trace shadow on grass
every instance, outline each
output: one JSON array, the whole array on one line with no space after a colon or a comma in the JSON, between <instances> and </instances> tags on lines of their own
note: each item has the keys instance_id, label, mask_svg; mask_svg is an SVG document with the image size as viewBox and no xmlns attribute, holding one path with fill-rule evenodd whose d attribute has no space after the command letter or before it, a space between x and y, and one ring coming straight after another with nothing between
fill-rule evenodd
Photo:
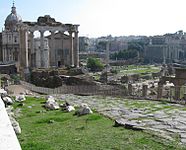
<instances>
[{"instance_id":1,"label":"shadow on grass","mask_svg":"<svg viewBox=\"0 0 186 150\"><path fill-rule=\"evenodd\" d=\"M54 117L50 117L48 118L44 118L39 120L34 123L38 124L49 123L51 123L51 121L56 122L63 122L68 120L71 118L66 118Z\"/></svg>"}]
</instances>

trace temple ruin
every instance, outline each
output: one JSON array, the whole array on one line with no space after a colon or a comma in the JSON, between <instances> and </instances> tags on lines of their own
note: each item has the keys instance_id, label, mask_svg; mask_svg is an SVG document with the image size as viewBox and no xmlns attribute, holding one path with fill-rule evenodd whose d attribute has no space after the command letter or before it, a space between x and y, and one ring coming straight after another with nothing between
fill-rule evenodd
<instances>
[{"instance_id":1,"label":"temple ruin","mask_svg":"<svg viewBox=\"0 0 186 150\"><path fill-rule=\"evenodd\" d=\"M79 25L75 24L64 24L60 22L55 21L55 19L46 14L44 17L39 17L36 22L22 21L21 17L17 13L15 5L13 4L11 12L7 17L5 21L5 28L0 35L1 36L0 40L0 53L2 57L0 57L0 63L4 65L8 65L13 64L17 67L17 71L25 74L29 73L29 70L35 68L47 68L54 67L56 68L66 66L72 66L79 67L79 46L78 29Z\"/></svg>"}]
</instances>

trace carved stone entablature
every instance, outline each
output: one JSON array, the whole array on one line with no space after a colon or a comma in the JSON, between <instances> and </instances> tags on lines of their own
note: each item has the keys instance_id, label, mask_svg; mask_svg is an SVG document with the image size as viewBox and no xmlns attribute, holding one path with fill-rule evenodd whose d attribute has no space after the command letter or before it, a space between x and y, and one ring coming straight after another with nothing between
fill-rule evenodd
<instances>
[{"instance_id":1,"label":"carved stone entablature","mask_svg":"<svg viewBox=\"0 0 186 150\"><path fill-rule=\"evenodd\" d=\"M58 26L62 24L63 23L57 22L56 22L54 18L50 17L50 15L45 15L44 17L40 16L37 20L37 24L39 25L46 26L44 25L54 26Z\"/></svg>"},{"instance_id":2,"label":"carved stone entablature","mask_svg":"<svg viewBox=\"0 0 186 150\"><path fill-rule=\"evenodd\" d=\"M63 24L60 22L56 22L54 18L52 18L48 15L43 16L45 17L39 17L37 20L37 22L31 22L27 21L23 22L24 25L28 27L29 31L33 32L37 30L42 31L49 31L53 32L57 31L64 32L66 31L71 32L78 32L78 29L79 25L67 24Z\"/></svg>"},{"instance_id":3,"label":"carved stone entablature","mask_svg":"<svg viewBox=\"0 0 186 150\"><path fill-rule=\"evenodd\" d=\"M23 22L23 23L29 26L33 26L37 25L37 22L32 22L27 21Z\"/></svg>"},{"instance_id":4,"label":"carved stone entablature","mask_svg":"<svg viewBox=\"0 0 186 150\"><path fill-rule=\"evenodd\" d=\"M73 32L78 32L78 26L80 25L67 24L65 24L66 27L68 31Z\"/></svg>"},{"instance_id":5,"label":"carved stone entablature","mask_svg":"<svg viewBox=\"0 0 186 150\"><path fill-rule=\"evenodd\" d=\"M33 26L37 25L42 26L51 26L55 27L56 26L60 26L63 24L60 22L56 22L54 18L52 18L48 15L43 16L45 17L40 16L39 18L38 16L37 22L33 22L25 21L24 24L27 24L29 26Z\"/></svg>"}]
</instances>

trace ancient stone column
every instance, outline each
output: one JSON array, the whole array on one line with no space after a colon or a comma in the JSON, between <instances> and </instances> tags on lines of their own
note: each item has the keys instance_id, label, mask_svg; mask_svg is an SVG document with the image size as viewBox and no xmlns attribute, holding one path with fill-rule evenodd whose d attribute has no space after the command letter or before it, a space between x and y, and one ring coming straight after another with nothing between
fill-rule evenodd
<instances>
[{"instance_id":1,"label":"ancient stone column","mask_svg":"<svg viewBox=\"0 0 186 150\"><path fill-rule=\"evenodd\" d=\"M177 58L179 61L179 51L177 51Z\"/></svg>"},{"instance_id":2,"label":"ancient stone column","mask_svg":"<svg viewBox=\"0 0 186 150\"><path fill-rule=\"evenodd\" d=\"M109 63L109 51L110 43L111 42L107 41L106 46L106 64L108 67Z\"/></svg>"},{"instance_id":3,"label":"ancient stone column","mask_svg":"<svg viewBox=\"0 0 186 150\"><path fill-rule=\"evenodd\" d=\"M50 63L49 61L50 65L51 66L56 66L56 56L55 47L54 43L55 45L54 40L54 35L55 35L54 31L50 31L51 33L51 41L49 50L49 54L50 60L49 59Z\"/></svg>"},{"instance_id":4,"label":"ancient stone column","mask_svg":"<svg viewBox=\"0 0 186 150\"><path fill-rule=\"evenodd\" d=\"M41 62L41 67L44 67L45 62L44 61L44 31L40 31L40 36L41 34L40 41L41 39L40 44L40 54L41 60L40 58Z\"/></svg>"},{"instance_id":5,"label":"ancient stone column","mask_svg":"<svg viewBox=\"0 0 186 150\"><path fill-rule=\"evenodd\" d=\"M23 78L24 76L26 80L29 73L28 64L28 34L27 30L23 28L23 29L20 30L20 46L19 61L18 61L20 64L19 63L20 67L20 71L22 71L23 75L22 73Z\"/></svg>"},{"instance_id":6,"label":"ancient stone column","mask_svg":"<svg viewBox=\"0 0 186 150\"><path fill-rule=\"evenodd\" d=\"M6 60L6 55L5 57L6 53L5 55L6 52L4 48L3 49L3 62L7 61Z\"/></svg>"},{"instance_id":7,"label":"ancient stone column","mask_svg":"<svg viewBox=\"0 0 186 150\"><path fill-rule=\"evenodd\" d=\"M161 99L162 98L162 94L163 86L162 84L158 84L157 97L157 99Z\"/></svg>"},{"instance_id":8,"label":"ancient stone column","mask_svg":"<svg viewBox=\"0 0 186 150\"><path fill-rule=\"evenodd\" d=\"M60 68L63 64L64 66L64 52L63 48L64 42L64 32L60 31L61 35L61 54L60 52L61 56L60 54L60 62L61 60L60 64ZM58 65L59 65L59 64L58 63Z\"/></svg>"},{"instance_id":9,"label":"ancient stone column","mask_svg":"<svg viewBox=\"0 0 186 150\"><path fill-rule=\"evenodd\" d=\"M29 66L34 67L35 63L36 62L32 62L36 60L33 60L32 55L34 52L34 36L33 32L30 32L30 47L29 60Z\"/></svg>"},{"instance_id":10,"label":"ancient stone column","mask_svg":"<svg viewBox=\"0 0 186 150\"><path fill-rule=\"evenodd\" d=\"M70 64L68 65L73 66L74 66L74 51L73 38L72 33L74 32L70 31L69 30L70 42L70 47L69 54L70 58L69 61L70 59Z\"/></svg>"},{"instance_id":11,"label":"ancient stone column","mask_svg":"<svg viewBox=\"0 0 186 150\"><path fill-rule=\"evenodd\" d=\"M7 54L8 63L10 60L10 49L8 49Z\"/></svg>"},{"instance_id":12,"label":"ancient stone column","mask_svg":"<svg viewBox=\"0 0 186 150\"><path fill-rule=\"evenodd\" d=\"M10 59L10 53L9 55L10 49L7 49L7 59L8 63Z\"/></svg>"},{"instance_id":13,"label":"ancient stone column","mask_svg":"<svg viewBox=\"0 0 186 150\"><path fill-rule=\"evenodd\" d=\"M25 69L28 69L29 66L28 61L28 33L29 32L25 31L25 56L26 54L25 58L26 58L25 63L26 67L25 65Z\"/></svg>"},{"instance_id":14,"label":"ancient stone column","mask_svg":"<svg viewBox=\"0 0 186 150\"><path fill-rule=\"evenodd\" d=\"M75 43L74 56L75 66L78 67L79 67L79 42L78 31L76 31L75 34Z\"/></svg>"},{"instance_id":15,"label":"ancient stone column","mask_svg":"<svg viewBox=\"0 0 186 150\"><path fill-rule=\"evenodd\" d=\"M13 61L13 52L14 48L13 50L12 48L11 53L10 61Z\"/></svg>"},{"instance_id":16,"label":"ancient stone column","mask_svg":"<svg viewBox=\"0 0 186 150\"><path fill-rule=\"evenodd\" d=\"M181 87L179 86L175 86L175 98L176 100L180 100L180 93Z\"/></svg>"},{"instance_id":17,"label":"ancient stone column","mask_svg":"<svg viewBox=\"0 0 186 150\"><path fill-rule=\"evenodd\" d=\"M45 39L44 43L44 47L43 56L44 60L43 61L44 63L43 67L45 68L49 68L49 52L48 39Z\"/></svg>"},{"instance_id":18,"label":"ancient stone column","mask_svg":"<svg viewBox=\"0 0 186 150\"><path fill-rule=\"evenodd\" d=\"M132 96L133 91L132 90L132 84L130 82L128 85L128 95L131 96Z\"/></svg>"},{"instance_id":19,"label":"ancient stone column","mask_svg":"<svg viewBox=\"0 0 186 150\"><path fill-rule=\"evenodd\" d=\"M184 93L183 99L186 100L186 93Z\"/></svg>"},{"instance_id":20,"label":"ancient stone column","mask_svg":"<svg viewBox=\"0 0 186 150\"><path fill-rule=\"evenodd\" d=\"M12 59L13 53L13 49L14 48L10 49L10 60L8 60L12 62L14 60Z\"/></svg>"},{"instance_id":21,"label":"ancient stone column","mask_svg":"<svg viewBox=\"0 0 186 150\"><path fill-rule=\"evenodd\" d=\"M7 48L5 51L5 61L6 63L8 59L7 58Z\"/></svg>"},{"instance_id":22,"label":"ancient stone column","mask_svg":"<svg viewBox=\"0 0 186 150\"><path fill-rule=\"evenodd\" d=\"M147 97L147 93L148 85L147 84L143 84L142 91L142 97Z\"/></svg>"},{"instance_id":23,"label":"ancient stone column","mask_svg":"<svg viewBox=\"0 0 186 150\"><path fill-rule=\"evenodd\" d=\"M8 54L8 49L6 49L5 52L5 59L6 63L8 60L8 56L7 52Z\"/></svg>"},{"instance_id":24,"label":"ancient stone column","mask_svg":"<svg viewBox=\"0 0 186 150\"><path fill-rule=\"evenodd\" d=\"M2 54L2 60L4 63L5 56L4 55L5 51L4 53L4 49L3 47Z\"/></svg>"}]
</instances>

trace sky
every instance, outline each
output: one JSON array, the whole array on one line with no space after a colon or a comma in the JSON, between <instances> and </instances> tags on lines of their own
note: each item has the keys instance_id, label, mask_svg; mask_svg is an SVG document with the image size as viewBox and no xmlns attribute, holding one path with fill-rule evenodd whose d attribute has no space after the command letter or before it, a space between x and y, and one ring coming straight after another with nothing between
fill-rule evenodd
<instances>
[{"instance_id":1,"label":"sky","mask_svg":"<svg viewBox=\"0 0 186 150\"><path fill-rule=\"evenodd\" d=\"M97 37L110 35L115 36L143 35L149 36L158 35L162 35L166 33L174 33L179 30L186 32L186 0L15 0L15 5L17 9L17 13L21 16L23 21L36 21L39 16L49 15L54 18L58 21L64 23L80 24L79 31L79 36ZM11 0L0 0L0 27L4 29L4 22L9 13L10 14L13 1Z\"/></svg>"}]
</instances>

